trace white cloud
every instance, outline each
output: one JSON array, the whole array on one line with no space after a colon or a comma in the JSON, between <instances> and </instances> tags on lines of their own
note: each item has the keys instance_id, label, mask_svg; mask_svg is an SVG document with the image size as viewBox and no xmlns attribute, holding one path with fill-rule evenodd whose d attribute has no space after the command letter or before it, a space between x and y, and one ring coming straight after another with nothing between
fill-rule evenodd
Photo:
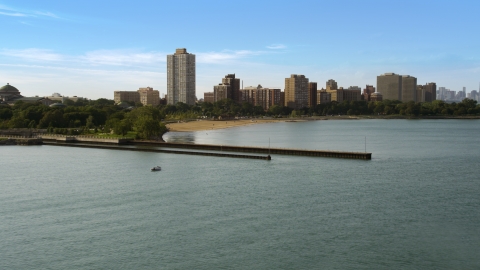
<instances>
[{"instance_id":1,"label":"white cloud","mask_svg":"<svg viewBox=\"0 0 480 270\"><path fill-rule=\"evenodd\" d=\"M79 57L79 61L80 60L89 64L94 65L104 65L123 66L143 64L152 64L164 62L166 61L166 54L159 53L155 52L149 52L145 53L141 52L136 52L117 50L99 50L97 51L88 52L84 55Z\"/></svg>"},{"instance_id":2,"label":"white cloud","mask_svg":"<svg viewBox=\"0 0 480 270\"><path fill-rule=\"evenodd\" d=\"M0 11L0 15L10 16L15 17L28 17L28 15L26 14L21 13L17 12L12 13L8 12L4 12Z\"/></svg>"},{"instance_id":3,"label":"white cloud","mask_svg":"<svg viewBox=\"0 0 480 270\"><path fill-rule=\"evenodd\" d=\"M37 15L48 17L55 18L55 19L59 19L61 18L56 15L50 12L45 12L37 11L32 12Z\"/></svg>"},{"instance_id":4,"label":"white cloud","mask_svg":"<svg viewBox=\"0 0 480 270\"><path fill-rule=\"evenodd\" d=\"M0 55L4 55L6 56L20 58L29 61L60 61L64 59L62 55L54 53L49 50L40 49L32 48L28 48L30 49L16 50L10 50L8 49L0 50Z\"/></svg>"},{"instance_id":5,"label":"white cloud","mask_svg":"<svg viewBox=\"0 0 480 270\"><path fill-rule=\"evenodd\" d=\"M266 46L266 48L271 49L284 49L287 47L283 44L271 44L273 45Z\"/></svg>"},{"instance_id":6,"label":"white cloud","mask_svg":"<svg viewBox=\"0 0 480 270\"><path fill-rule=\"evenodd\" d=\"M15 17L38 17L36 18L46 17L58 19L60 19L61 18L51 12L37 11L19 10L15 9L2 5L0 5L0 15L10 16Z\"/></svg>"},{"instance_id":7,"label":"white cloud","mask_svg":"<svg viewBox=\"0 0 480 270\"><path fill-rule=\"evenodd\" d=\"M221 63L226 61L244 58L254 55L259 55L264 53L265 52L257 51L250 51L246 50L234 51L223 50L225 51L219 52L196 53L197 62L200 63Z\"/></svg>"}]
</instances>

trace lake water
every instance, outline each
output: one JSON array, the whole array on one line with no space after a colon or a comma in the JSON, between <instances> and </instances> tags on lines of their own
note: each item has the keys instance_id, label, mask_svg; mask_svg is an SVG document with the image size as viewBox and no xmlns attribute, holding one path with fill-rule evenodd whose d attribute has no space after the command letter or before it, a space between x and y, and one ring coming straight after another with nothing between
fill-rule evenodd
<instances>
[{"instance_id":1,"label":"lake water","mask_svg":"<svg viewBox=\"0 0 480 270\"><path fill-rule=\"evenodd\" d=\"M273 155L271 161L48 146L1 146L0 151L0 269L400 269L480 269L480 177L478 164L480 160L480 120L330 120L325 121L276 123L227 129L185 133L168 133L163 137L169 141L232 145L268 146L277 147L352 151L373 153L371 161ZM162 166L162 172L149 172L154 165Z\"/></svg>"}]
</instances>

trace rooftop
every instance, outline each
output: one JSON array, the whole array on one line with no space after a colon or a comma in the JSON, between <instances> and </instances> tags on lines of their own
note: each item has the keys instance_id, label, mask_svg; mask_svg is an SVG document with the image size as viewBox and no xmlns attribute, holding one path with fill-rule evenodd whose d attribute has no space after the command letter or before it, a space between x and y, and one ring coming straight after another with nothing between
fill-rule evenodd
<instances>
[{"instance_id":1,"label":"rooftop","mask_svg":"<svg viewBox=\"0 0 480 270\"><path fill-rule=\"evenodd\" d=\"M20 91L16 88L10 85L9 84L8 82L7 85L4 86L0 88L0 91L3 92L18 92Z\"/></svg>"}]
</instances>

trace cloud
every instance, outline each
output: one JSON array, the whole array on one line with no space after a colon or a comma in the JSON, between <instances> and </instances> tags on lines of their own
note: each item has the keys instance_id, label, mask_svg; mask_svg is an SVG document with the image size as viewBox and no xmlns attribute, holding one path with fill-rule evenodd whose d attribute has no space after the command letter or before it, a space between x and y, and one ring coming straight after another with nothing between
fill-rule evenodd
<instances>
[{"instance_id":1,"label":"cloud","mask_svg":"<svg viewBox=\"0 0 480 270\"><path fill-rule=\"evenodd\" d=\"M29 61L60 61L65 59L62 55L54 53L49 50L38 49L34 48L29 48L31 49L15 50L10 50L8 49L0 50L0 55L4 55L10 57L14 57L23 59Z\"/></svg>"},{"instance_id":2,"label":"cloud","mask_svg":"<svg viewBox=\"0 0 480 270\"><path fill-rule=\"evenodd\" d=\"M244 58L254 55L259 55L264 53L265 52L257 51L251 51L247 50L233 51L223 50L225 51L219 52L196 53L198 63L221 63L226 61Z\"/></svg>"},{"instance_id":3,"label":"cloud","mask_svg":"<svg viewBox=\"0 0 480 270\"><path fill-rule=\"evenodd\" d=\"M16 13L4 12L0 11L0 15L10 16L15 17L28 17L28 15L26 14L15 12Z\"/></svg>"},{"instance_id":4,"label":"cloud","mask_svg":"<svg viewBox=\"0 0 480 270\"><path fill-rule=\"evenodd\" d=\"M38 11L34 11L34 14L41 16L49 17L57 19L59 19L61 18L56 15L50 12L44 12Z\"/></svg>"},{"instance_id":5,"label":"cloud","mask_svg":"<svg viewBox=\"0 0 480 270\"><path fill-rule=\"evenodd\" d=\"M155 52L146 52L148 53L126 51L118 50L99 50L97 51L88 52L84 55L79 57L79 60L92 65L104 65L123 66L143 64L153 64L167 61L166 60L166 54L159 53Z\"/></svg>"},{"instance_id":6,"label":"cloud","mask_svg":"<svg viewBox=\"0 0 480 270\"><path fill-rule=\"evenodd\" d=\"M276 49L285 49L286 47L285 45L281 44L271 44L273 45L266 46L266 48L275 50Z\"/></svg>"},{"instance_id":7,"label":"cloud","mask_svg":"<svg viewBox=\"0 0 480 270\"><path fill-rule=\"evenodd\" d=\"M33 11L19 10L15 9L2 5L0 5L0 15L16 17L35 17L39 18L43 17L47 17L52 18L59 19L61 18L51 12L37 11Z\"/></svg>"},{"instance_id":8,"label":"cloud","mask_svg":"<svg viewBox=\"0 0 480 270\"><path fill-rule=\"evenodd\" d=\"M17 58L29 62L34 61L64 62L64 64L72 63L81 64L85 64L93 66L99 66L103 65L110 66L122 66L143 65L147 65L161 63L166 61L166 55L158 52L137 52L118 50L100 50L88 52L82 55L64 55L53 52L49 50L34 48L28 48L30 49L14 50L5 49L0 51L0 55Z\"/></svg>"}]
</instances>

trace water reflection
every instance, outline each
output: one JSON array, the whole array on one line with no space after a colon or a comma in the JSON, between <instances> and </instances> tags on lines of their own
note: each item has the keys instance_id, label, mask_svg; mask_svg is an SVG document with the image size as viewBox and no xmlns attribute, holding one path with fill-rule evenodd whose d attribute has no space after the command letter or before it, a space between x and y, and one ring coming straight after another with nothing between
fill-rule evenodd
<instances>
[{"instance_id":1,"label":"water reflection","mask_svg":"<svg viewBox=\"0 0 480 270\"><path fill-rule=\"evenodd\" d=\"M174 143L189 143L193 144L196 143L195 137L195 133L193 132L168 132L162 136L165 142Z\"/></svg>"}]
</instances>

